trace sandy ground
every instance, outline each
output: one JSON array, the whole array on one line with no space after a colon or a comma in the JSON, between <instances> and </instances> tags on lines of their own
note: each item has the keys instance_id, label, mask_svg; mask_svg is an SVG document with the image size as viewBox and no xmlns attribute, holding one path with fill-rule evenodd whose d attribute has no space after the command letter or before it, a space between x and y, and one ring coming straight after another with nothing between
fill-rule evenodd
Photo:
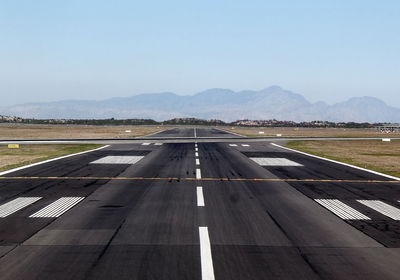
<instances>
[{"instance_id":1,"label":"sandy ground","mask_svg":"<svg viewBox=\"0 0 400 280\"><path fill-rule=\"evenodd\" d=\"M296 149L333 159L335 159L367 168L386 173L391 175L400 176L400 140L396 140L389 142L375 141L371 140L369 141L295 141L289 142L287 146Z\"/></svg>"},{"instance_id":2,"label":"sandy ground","mask_svg":"<svg viewBox=\"0 0 400 280\"><path fill-rule=\"evenodd\" d=\"M254 136L275 137L280 134L284 137L400 137L400 133L387 134L383 134L379 131L373 128L369 129L355 129L333 128L268 128L252 127L248 128L244 127L220 127L223 129L246 136ZM259 132L264 132L264 134L259 134Z\"/></svg>"},{"instance_id":3,"label":"sandy ground","mask_svg":"<svg viewBox=\"0 0 400 280\"><path fill-rule=\"evenodd\" d=\"M106 138L128 138L146 135L152 133L173 127L155 126L96 126L74 125L32 125L10 124L0 124L0 140L11 139L73 139ZM128 130L132 132L125 132Z\"/></svg>"}]
</instances>

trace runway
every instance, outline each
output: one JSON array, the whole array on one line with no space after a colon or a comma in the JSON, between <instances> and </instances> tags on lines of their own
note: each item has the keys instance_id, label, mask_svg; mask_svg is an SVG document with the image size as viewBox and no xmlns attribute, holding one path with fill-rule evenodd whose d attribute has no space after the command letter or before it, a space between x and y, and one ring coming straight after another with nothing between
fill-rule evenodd
<instances>
[{"instance_id":1,"label":"runway","mask_svg":"<svg viewBox=\"0 0 400 280\"><path fill-rule=\"evenodd\" d=\"M248 142L224 131L204 128L183 128L164 131L149 137L153 139L191 138L185 143L141 139L138 143L114 144L103 149L46 163L0 176L0 279L239 279L399 279L400 271L400 184L397 180L283 149L269 141ZM230 142L200 142L201 137L226 138Z\"/></svg>"}]
</instances>

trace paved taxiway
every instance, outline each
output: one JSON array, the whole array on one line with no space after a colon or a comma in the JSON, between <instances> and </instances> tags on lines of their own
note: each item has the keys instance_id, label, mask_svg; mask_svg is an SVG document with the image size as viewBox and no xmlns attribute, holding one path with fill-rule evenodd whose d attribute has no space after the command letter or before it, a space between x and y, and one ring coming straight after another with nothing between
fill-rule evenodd
<instances>
[{"instance_id":1,"label":"paved taxiway","mask_svg":"<svg viewBox=\"0 0 400 280\"><path fill-rule=\"evenodd\" d=\"M112 145L103 149L51 162L3 175L0 180L0 279L398 279L400 274L400 202L400 183L385 177L286 150L267 142L256 142L200 143L150 143L145 140L136 144ZM152 137L202 137L235 137L223 131L203 128L188 128L161 132Z\"/></svg>"}]
</instances>

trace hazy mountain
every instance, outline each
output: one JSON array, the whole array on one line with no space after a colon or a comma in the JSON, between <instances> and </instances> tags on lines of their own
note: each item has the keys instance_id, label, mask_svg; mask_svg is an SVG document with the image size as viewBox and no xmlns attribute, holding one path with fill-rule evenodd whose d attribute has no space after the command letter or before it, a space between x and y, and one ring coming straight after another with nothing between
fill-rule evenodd
<instances>
[{"instance_id":1,"label":"hazy mountain","mask_svg":"<svg viewBox=\"0 0 400 280\"><path fill-rule=\"evenodd\" d=\"M73 118L77 119L84 118L149 118L157 120L164 120L179 117L191 117L229 121L240 119L272 119L302 121L322 120L331 121L378 122L400 122L400 109L388 106L381 100L371 97L357 97L330 106L323 102L311 103L299 94L288 91L277 86L273 86L259 91L243 91L237 92L227 89L210 89L191 96L180 96L170 92L150 94L144 94L123 98L113 98L101 101L77 100L69 100L56 102L24 104L0 108L0 114L17 116L27 118Z\"/></svg>"}]
</instances>

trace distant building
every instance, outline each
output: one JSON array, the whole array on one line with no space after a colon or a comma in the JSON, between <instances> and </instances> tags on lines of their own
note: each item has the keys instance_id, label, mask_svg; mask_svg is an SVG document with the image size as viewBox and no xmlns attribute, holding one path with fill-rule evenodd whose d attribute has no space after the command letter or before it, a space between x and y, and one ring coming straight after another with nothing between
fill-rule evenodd
<instances>
[{"instance_id":1,"label":"distant building","mask_svg":"<svg viewBox=\"0 0 400 280\"><path fill-rule=\"evenodd\" d=\"M375 127L382 133L400 133L400 124L382 124L378 126Z\"/></svg>"}]
</instances>

